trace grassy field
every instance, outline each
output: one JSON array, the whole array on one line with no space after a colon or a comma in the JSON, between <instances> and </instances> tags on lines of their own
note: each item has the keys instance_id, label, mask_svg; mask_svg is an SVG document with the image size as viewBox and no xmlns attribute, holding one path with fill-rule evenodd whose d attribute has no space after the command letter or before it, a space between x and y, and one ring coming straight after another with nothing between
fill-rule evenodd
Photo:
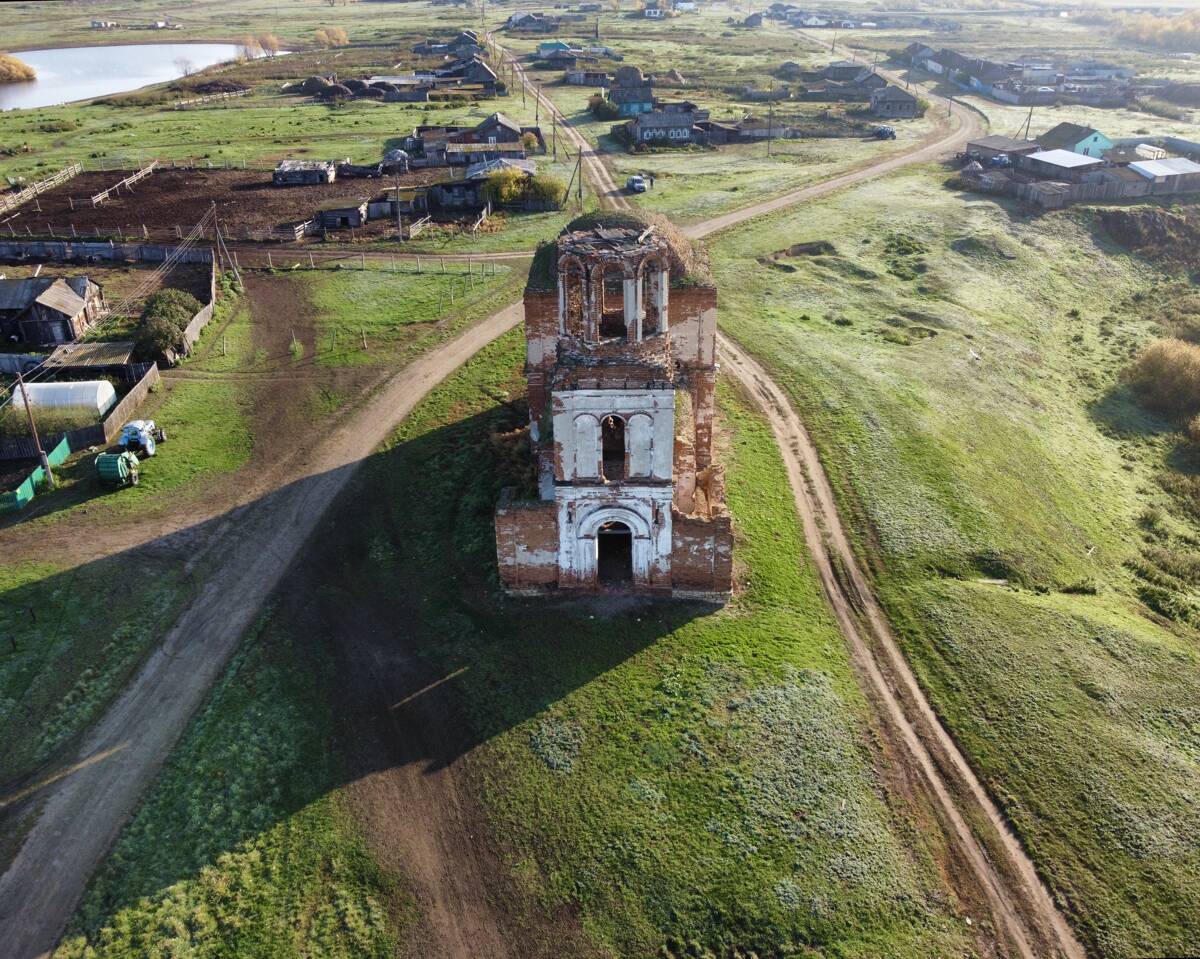
<instances>
[{"instance_id":1,"label":"grassy field","mask_svg":"<svg viewBox=\"0 0 1200 959\"><path fill-rule=\"evenodd\" d=\"M388 957L413 906L401 887L372 861L333 788L344 776L333 734L331 658L319 639L298 629L293 640L282 615L246 641L93 882L57 954L80 959L138 955Z\"/></svg>"},{"instance_id":2,"label":"grassy field","mask_svg":"<svg viewBox=\"0 0 1200 959\"><path fill-rule=\"evenodd\" d=\"M866 744L866 709L812 573L770 431L732 393L722 391L731 497L740 535L740 599L723 612L679 603L606 610L587 604L545 607L496 601L491 513L505 467L488 462L492 433L511 429L520 392L521 338L511 334L474 359L416 410L358 481L353 501L379 503L371 515L343 504L323 535L322 588L289 617L281 604L247 658L329 657L328 638L308 624L345 622L345 609L368 610L369 620L405 624L403 644L437 675L449 675L466 717L478 797L530 923L530 950L554 948L536 938L537 917L571 913L591 955L683 955L687 947L772 955L807 949L845 956L971 955L967 926L952 918L952 896L935 882L928 848L900 804L889 804L872 765L878 761ZM306 913L323 914L338 894L326 880L281 910L281 896L256 879L280 863L277 838L300 833L314 804L337 810L338 791L313 796L325 783L293 748L290 727L273 719L301 700L313 715L301 722L301 734L320 738L330 716L307 688L298 700L238 664L118 846L72 927L103 956L125 954L159 915L174 914L182 931L200 906L228 921L206 925L205 955L227 953L241 941L232 917L259 909L289 929ZM204 833L226 802L209 809L210 768L234 782L269 774L279 796L301 790L300 801L259 803L267 821L166 847L150 836ZM236 724L220 730L208 720L232 689L280 747L240 748ZM340 894L341 909L362 916L383 896L359 879ZM402 896L387 921L370 927L380 936L410 920ZM402 490L422 489L422 510L404 510ZM287 878L288 890L310 860L306 852ZM293 673L325 674L329 666L316 663Z\"/></svg>"},{"instance_id":3,"label":"grassy field","mask_svg":"<svg viewBox=\"0 0 1200 959\"><path fill-rule=\"evenodd\" d=\"M1164 491L1178 465L1178 433L1135 408L1118 375L1186 284L1121 251L1086 209L1038 217L944 188L942 172L926 168L875 182L723 236L713 250L724 328L770 364L802 411L908 654L932 699L1015 826L1091 951L1102 957L1185 952L1200 938L1200 848L1195 844L1199 662L1194 631L1143 606L1147 556L1185 556L1197 533L1191 513ZM832 244L822 253L791 248L820 241Z\"/></svg>"}]
</instances>

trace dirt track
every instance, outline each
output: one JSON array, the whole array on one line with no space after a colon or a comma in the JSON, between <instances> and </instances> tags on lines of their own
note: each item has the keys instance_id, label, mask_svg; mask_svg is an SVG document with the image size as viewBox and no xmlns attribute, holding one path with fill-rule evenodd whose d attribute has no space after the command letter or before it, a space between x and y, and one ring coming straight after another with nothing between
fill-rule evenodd
<instances>
[{"instance_id":1,"label":"dirt track","mask_svg":"<svg viewBox=\"0 0 1200 959\"><path fill-rule=\"evenodd\" d=\"M87 735L73 762L43 791L44 808L9 869L0 878L0 941L5 959L45 956L53 949L88 880L241 639L334 498L368 457L423 396L478 350L521 321L522 309L517 304L491 317L403 369L343 426L310 454L305 474L224 518L208 540L207 555L221 559L191 605L102 720Z\"/></svg>"},{"instance_id":2,"label":"dirt track","mask_svg":"<svg viewBox=\"0 0 1200 959\"><path fill-rule=\"evenodd\" d=\"M39 790L45 807L9 870L0 879L0 942L14 959L48 954L71 915L87 881L267 597L289 567L323 513L359 465L431 388L487 343L521 321L518 305L502 311L398 373L362 408L335 429L308 455L308 471L224 518L207 537L206 555L222 559L199 595L104 718L89 734L74 760ZM1082 955L1024 855L921 694L893 642L877 654L858 634L848 592L833 579L829 553L816 526L818 516L839 533L830 547L853 558L832 501L805 489L804 469L818 485L824 480L816 453L780 389L730 344L723 343L729 365L763 398L783 448L813 552L858 667L872 680L869 692L899 736L898 746L913 753L974 869L975 876L1021 956L1046 956L1045 942L1056 942L1066 956ZM1033 904L1033 934L1009 900L1013 893L968 829L957 805L963 798L948 785L922 736L931 737L964 765L970 800L988 814L1028 887L1016 896ZM498 931L487 915L453 915L466 902L479 901L478 889L462 895L449 887L444 863L429 862L436 875L425 877L447 933L432 940L429 955L492 954ZM703 236L804 199L819 196L955 147L977 129L970 115L956 134L871 167L692 227L692 235ZM584 163L605 207L628 207L599 158L566 123L565 128L584 152ZM851 578L876 630L890 642L887 626L859 569L850 563ZM420 824L419 829L469 830L447 809L438 822ZM396 804L412 799L411 790L391 783L381 785ZM893 692L884 673L908 677L911 688ZM417 861L431 852L411 851Z\"/></svg>"}]
</instances>

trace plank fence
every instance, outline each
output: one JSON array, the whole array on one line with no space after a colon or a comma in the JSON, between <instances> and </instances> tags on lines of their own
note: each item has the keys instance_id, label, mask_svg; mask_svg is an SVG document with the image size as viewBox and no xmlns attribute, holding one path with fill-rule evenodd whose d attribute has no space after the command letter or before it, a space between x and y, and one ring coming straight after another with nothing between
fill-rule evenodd
<instances>
[{"instance_id":1,"label":"plank fence","mask_svg":"<svg viewBox=\"0 0 1200 959\"><path fill-rule=\"evenodd\" d=\"M102 203L113 193L119 193L122 187L129 191L131 185L151 174L158 165L158 160L153 160L146 166L120 181L112 187L90 197L93 208Z\"/></svg>"},{"instance_id":2,"label":"plank fence","mask_svg":"<svg viewBox=\"0 0 1200 959\"><path fill-rule=\"evenodd\" d=\"M183 110L198 105L245 96L251 91L245 88L244 90L224 92L212 94L193 99L177 101L173 104L173 108L177 110Z\"/></svg>"},{"instance_id":3,"label":"plank fence","mask_svg":"<svg viewBox=\"0 0 1200 959\"><path fill-rule=\"evenodd\" d=\"M432 216L427 216L414 222L408 226L407 233L407 238L411 239L419 235L432 221Z\"/></svg>"},{"instance_id":4,"label":"plank fence","mask_svg":"<svg viewBox=\"0 0 1200 959\"><path fill-rule=\"evenodd\" d=\"M36 196L58 186L82 172L83 168L80 163L74 163L65 168L52 176L37 182L17 193L0 196L0 214L6 213Z\"/></svg>"},{"instance_id":5,"label":"plank fence","mask_svg":"<svg viewBox=\"0 0 1200 959\"><path fill-rule=\"evenodd\" d=\"M70 240L42 240L0 239L0 259L40 259L63 261L79 260L159 263L165 261L177 249L172 244L116 243L112 241ZM194 263L211 263L215 260L213 248L194 246L182 253L179 262Z\"/></svg>"}]
</instances>

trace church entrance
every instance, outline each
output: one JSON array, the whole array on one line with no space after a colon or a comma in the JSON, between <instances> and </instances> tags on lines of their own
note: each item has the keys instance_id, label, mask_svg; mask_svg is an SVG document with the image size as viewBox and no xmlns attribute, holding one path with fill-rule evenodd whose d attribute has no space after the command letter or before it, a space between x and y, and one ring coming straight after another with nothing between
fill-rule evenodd
<instances>
[{"instance_id":1,"label":"church entrance","mask_svg":"<svg viewBox=\"0 0 1200 959\"><path fill-rule=\"evenodd\" d=\"M597 531L597 581L602 585L627 585L633 582L633 568L632 553L633 539L631 529L625 524L616 520L602 524Z\"/></svg>"}]
</instances>

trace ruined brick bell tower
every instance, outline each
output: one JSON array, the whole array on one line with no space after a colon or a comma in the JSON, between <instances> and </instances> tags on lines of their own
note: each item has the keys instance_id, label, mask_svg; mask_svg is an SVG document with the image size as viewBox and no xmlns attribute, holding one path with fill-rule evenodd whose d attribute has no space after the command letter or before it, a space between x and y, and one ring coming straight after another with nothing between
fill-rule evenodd
<instances>
[{"instance_id":1,"label":"ruined brick bell tower","mask_svg":"<svg viewBox=\"0 0 1200 959\"><path fill-rule=\"evenodd\" d=\"M502 585L511 593L536 594L558 589L639 591L722 599L731 592L732 532L724 500L723 476L712 455L715 378L716 293L691 245L667 223L654 224L631 213L582 217L567 227L553 246L543 246L534 262L524 300L531 441L538 466L538 498L522 500L506 489L496 514L497 554Z\"/></svg>"}]
</instances>

